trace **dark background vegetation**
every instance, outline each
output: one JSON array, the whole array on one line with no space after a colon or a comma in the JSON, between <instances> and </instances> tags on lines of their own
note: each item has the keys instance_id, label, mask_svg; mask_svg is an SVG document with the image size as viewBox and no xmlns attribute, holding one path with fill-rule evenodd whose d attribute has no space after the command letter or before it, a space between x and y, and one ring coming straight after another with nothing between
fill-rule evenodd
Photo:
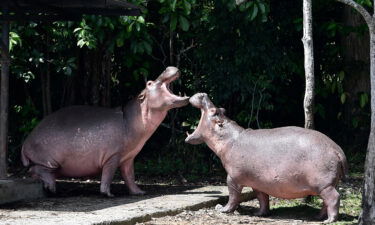
<instances>
[{"instance_id":1,"label":"dark background vegetation","mask_svg":"<svg viewBox=\"0 0 375 225\"><path fill-rule=\"evenodd\" d=\"M111 107L123 105L143 89L147 80L156 78L166 66L173 65L180 68L183 77L174 84L174 91L192 95L198 92L207 92L217 106L226 108L227 116L244 126L255 129L294 125L303 127L304 121L303 107L304 83L302 32L302 1L291 0L275 1L255 0L237 7L234 0L158 0L146 2L139 0L129 1L146 7L141 17L118 17L84 16L82 20L71 22L14 22L11 26L11 49L12 61L10 83L10 125L9 166L16 169L22 167L19 158L22 141L45 115L69 105L84 104ZM359 15L350 9L334 1L318 0L314 2L314 33L316 88L315 117L316 129L326 134L343 147L352 166L352 171L362 171L370 125L369 88L368 32ZM193 146L184 143L185 133L195 127L199 119L199 111L190 106L170 111L167 118L148 142L136 159L136 173L151 175L182 175L190 179L212 174L221 170L221 163L205 145Z\"/></svg>"}]
</instances>

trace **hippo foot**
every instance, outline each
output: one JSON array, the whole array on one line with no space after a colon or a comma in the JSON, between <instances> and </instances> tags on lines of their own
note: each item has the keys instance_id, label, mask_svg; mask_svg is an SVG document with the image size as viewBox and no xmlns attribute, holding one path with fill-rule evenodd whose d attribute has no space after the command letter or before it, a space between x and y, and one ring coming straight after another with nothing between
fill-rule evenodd
<instances>
[{"instance_id":1,"label":"hippo foot","mask_svg":"<svg viewBox=\"0 0 375 225\"><path fill-rule=\"evenodd\" d=\"M314 219L321 221L327 218L327 215L325 214L320 214L316 216L315 215Z\"/></svg>"},{"instance_id":2,"label":"hippo foot","mask_svg":"<svg viewBox=\"0 0 375 225\"><path fill-rule=\"evenodd\" d=\"M146 193L146 192L140 189L139 190L133 191L129 191L130 195L139 196L145 195Z\"/></svg>"},{"instance_id":3,"label":"hippo foot","mask_svg":"<svg viewBox=\"0 0 375 225\"><path fill-rule=\"evenodd\" d=\"M336 218L332 217L330 218L329 218L323 221L324 225L325 224L331 223L336 221Z\"/></svg>"},{"instance_id":4,"label":"hippo foot","mask_svg":"<svg viewBox=\"0 0 375 225\"><path fill-rule=\"evenodd\" d=\"M263 217L267 216L271 213L269 211L265 210L259 210L253 213L254 216Z\"/></svg>"},{"instance_id":5,"label":"hippo foot","mask_svg":"<svg viewBox=\"0 0 375 225\"><path fill-rule=\"evenodd\" d=\"M111 198L115 197L112 193L108 192L104 193L106 192L101 192L101 194L109 198Z\"/></svg>"},{"instance_id":6,"label":"hippo foot","mask_svg":"<svg viewBox=\"0 0 375 225\"><path fill-rule=\"evenodd\" d=\"M220 204L218 204L215 206L215 210L222 213L230 213L234 211L235 211L236 207L231 207L227 205L224 207Z\"/></svg>"},{"instance_id":7,"label":"hippo foot","mask_svg":"<svg viewBox=\"0 0 375 225\"><path fill-rule=\"evenodd\" d=\"M44 189L48 191L53 194L56 194L56 186L54 184L44 183L43 185Z\"/></svg>"}]
</instances>

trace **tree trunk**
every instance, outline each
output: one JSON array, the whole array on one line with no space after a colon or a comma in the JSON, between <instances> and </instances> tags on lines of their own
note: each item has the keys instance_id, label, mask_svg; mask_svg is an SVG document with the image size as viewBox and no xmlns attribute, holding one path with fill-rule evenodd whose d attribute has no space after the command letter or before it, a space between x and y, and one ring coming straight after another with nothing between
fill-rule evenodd
<instances>
[{"instance_id":1,"label":"tree trunk","mask_svg":"<svg viewBox=\"0 0 375 225\"><path fill-rule=\"evenodd\" d=\"M312 129L314 128L313 105L314 107L314 61L313 51L312 22L312 4L311 0L303 0L303 36L302 40L304 47L304 61L306 82L304 102L305 124L305 128Z\"/></svg>"},{"instance_id":2,"label":"tree trunk","mask_svg":"<svg viewBox=\"0 0 375 225\"><path fill-rule=\"evenodd\" d=\"M371 127L369 139L368 144L365 164L364 185L362 199L362 213L360 217L359 224L362 225L368 225L375 224L375 27L375 23L374 18L370 28L370 63L371 97Z\"/></svg>"},{"instance_id":3,"label":"tree trunk","mask_svg":"<svg viewBox=\"0 0 375 225\"><path fill-rule=\"evenodd\" d=\"M8 136L8 115L9 93L9 66L10 62L9 51L9 22L4 21L2 25L2 37L0 41L2 42L1 47L1 70L0 105L0 164L0 179L4 179L7 178L7 158ZM3 15L7 15L7 11L5 8L3 11Z\"/></svg>"},{"instance_id":4,"label":"tree trunk","mask_svg":"<svg viewBox=\"0 0 375 225\"><path fill-rule=\"evenodd\" d=\"M358 11L363 17L367 24L369 28L370 36L370 74L371 96L371 116L370 133L368 143L365 165L364 184L363 192L362 197L362 212L359 221L359 225L371 225L375 224L375 19L364 7L352 0L336 0L352 7Z\"/></svg>"},{"instance_id":5,"label":"tree trunk","mask_svg":"<svg viewBox=\"0 0 375 225\"><path fill-rule=\"evenodd\" d=\"M367 118L363 115L363 111L359 104L359 98L361 93L367 93L370 97L370 64L369 53L370 49L369 44L370 42L369 33L359 34L355 32L352 32L347 35L343 35L341 42L343 50L343 57L345 64L344 73L345 71L345 77L343 81L343 87L346 94L346 98L344 106L344 110L343 119L348 126L352 127L353 118ZM365 24L362 16L351 7L344 5L343 22L345 26L346 26L355 28ZM353 144L353 142L360 143L366 143L370 129L369 128L370 124L364 129L356 129L352 138L347 138L347 141Z\"/></svg>"},{"instance_id":6,"label":"tree trunk","mask_svg":"<svg viewBox=\"0 0 375 225\"><path fill-rule=\"evenodd\" d=\"M105 52L101 61L101 77L99 86L100 92L100 105L103 106L110 107L111 105L111 70L112 64L111 59L111 55L109 52Z\"/></svg>"}]
</instances>

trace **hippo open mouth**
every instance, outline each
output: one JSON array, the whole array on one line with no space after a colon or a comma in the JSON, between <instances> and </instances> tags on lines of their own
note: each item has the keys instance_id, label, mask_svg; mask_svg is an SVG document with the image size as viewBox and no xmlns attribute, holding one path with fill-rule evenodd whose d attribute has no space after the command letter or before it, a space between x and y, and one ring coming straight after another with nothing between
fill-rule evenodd
<instances>
[{"instance_id":1,"label":"hippo open mouth","mask_svg":"<svg viewBox=\"0 0 375 225\"><path fill-rule=\"evenodd\" d=\"M156 99L153 101L160 101L164 100L164 104L169 108L173 108L180 107L187 105L189 97L187 96L181 96L175 95L171 89L171 83L176 80L180 77L180 72L178 68L174 67L167 67L166 69L155 81L150 83L150 86L154 85L154 88L150 88L150 91L156 93L156 91L163 94L161 94L158 98L160 99Z\"/></svg>"},{"instance_id":2,"label":"hippo open mouth","mask_svg":"<svg viewBox=\"0 0 375 225\"><path fill-rule=\"evenodd\" d=\"M191 105L197 108L201 109L201 117L199 123L197 127L193 132L192 134L186 133L187 134L187 138L185 140L186 143L192 144L197 145L195 144L200 144L204 142L202 134L202 130L205 130L202 128L204 121L204 115L206 111L210 108L214 108L215 107L211 101L208 97L206 93L197 93L190 98L189 101Z\"/></svg>"}]
</instances>

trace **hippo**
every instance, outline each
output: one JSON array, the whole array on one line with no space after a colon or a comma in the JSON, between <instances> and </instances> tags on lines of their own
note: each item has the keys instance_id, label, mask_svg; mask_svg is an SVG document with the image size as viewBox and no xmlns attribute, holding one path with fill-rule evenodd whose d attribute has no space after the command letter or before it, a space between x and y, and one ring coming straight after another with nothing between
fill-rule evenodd
<instances>
[{"instance_id":1,"label":"hippo","mask_svg":"<svg viewBox=\"0 0 375 225\"><path fill-rule=\"evenodd\" d=\"M192 134L187 133L186 143L193 144L206 143L211 150L219 157L227 173L227 184L229 192L229 201L224 207L219 204L216 208L221 212L233 212L239 204L241 191L244 186L252 188L261 207L254 215L261 216L269 215L269 196L287 199L292 199L318 195L323 199L323 206L318 217L320 219L326 219L325 223L337 221L340 196L335 188L340 179L344 179L348 172L348 166L344 152L335 142L320 132L293 126L270 129L245 129L224 115L225 110L214 105L205 93L197 93L190 98L189 102L195 107L201 109L201 116L198 126Z\"/></svg>"},{"instance_id":2,"label":"hippo","mask_svg":"<svg viewBox=\"0 0 375 225\"><path fill-rule=\"evenodd\" d=\"M55 179L59 177L87 177L101 174L100 193L112 197L113 195L110 190L110 185L116 170L120 166L121 173L130 194L135 195L146 194L135 184L134 171L134 159L146 142L165 118L169 109L186 106L190 97L173 95L169 87L171 82L177 79L181 75L177 67L167 67L156 80L147 82L144 90L135 98L127 103L125 107L115 109L90 106L73 106L61 109L44 118L35 128L25 140L22 147L21 158L24 166L28 167L32 177L42 181L46 189L54 193L56 192Z\"/></svg>"}]
</instances>

